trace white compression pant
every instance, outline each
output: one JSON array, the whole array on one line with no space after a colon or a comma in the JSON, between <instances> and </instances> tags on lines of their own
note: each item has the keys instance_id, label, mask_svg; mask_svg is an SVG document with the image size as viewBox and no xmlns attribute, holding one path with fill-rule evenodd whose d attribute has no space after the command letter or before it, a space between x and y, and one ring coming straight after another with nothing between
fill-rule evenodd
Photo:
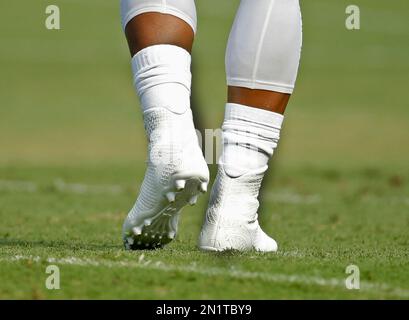
<instances>
[{"instance_id":1,"label":"white compression pant","mask_svg":"<svg viewBox=\"0 0 409 320\"><path fill-rule=\"evenodd\" d=\"M299 0L241 0L229 38L226 53L226 63L227 85L254 89L260 89L285 93L292 93L297 75L301 51L302 37L301 15L300 11ZM149 12L159 12L173 15L185 21L196 31L196 10L194 0L121 0L121 7L123 29L129 21L138 14Z\"/></svg>"}]
</instances>

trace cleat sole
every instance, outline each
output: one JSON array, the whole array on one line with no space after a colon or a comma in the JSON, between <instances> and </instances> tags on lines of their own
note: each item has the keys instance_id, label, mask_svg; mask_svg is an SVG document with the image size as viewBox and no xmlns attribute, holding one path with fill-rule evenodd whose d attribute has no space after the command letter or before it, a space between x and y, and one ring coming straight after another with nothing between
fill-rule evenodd
<instances>
[{"instance_id":1,"label":"cleat sole","mask_svg":"<svg viewBox=\"0 0 409 320\"><path fill-rule=\"evenodd\" d=\"M163 205L148 217L145 214L145 219L139 225L135 225L132 229L132 234L124 238L124 244L126 249L133 250L152 250L160 248L172 241L176 237L179 215L182 209L189 204L194 205L197 201L198 197L207 187L207 183L197 177L193 177L185 179L178 179L171 183L172 187L168 188L164 194L164 198Z\"/></svg>"}]
</instances>

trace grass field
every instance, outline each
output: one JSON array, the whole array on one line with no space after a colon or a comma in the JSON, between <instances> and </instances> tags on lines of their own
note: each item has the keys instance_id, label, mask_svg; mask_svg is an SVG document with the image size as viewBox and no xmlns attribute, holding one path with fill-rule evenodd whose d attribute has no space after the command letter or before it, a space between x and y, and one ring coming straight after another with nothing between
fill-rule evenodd
<instances>
[{"instance_id":1,"label":"grass field","mask_svg":"<svg viewBox=\"0 0 409 320\"><path fill-rule=\"evenodd\" d=\"M208 196L201 198L196 206L184 209L178 239L161 251L124 252L121 240L121 222L133 204L143 177L146 145L138 102L132 88L128 51L120 28L118 1L52 1L60 6L62 31L49 31L44 26L46 1L32 0L23 5L18 1L0 3L0 197L0 298L48 299L75 298L175 299L286 298L409 299L409 99L406 91L409 81L408 2L404 0L379 1L359 0L354 3L361 7L361 31L348 31L345 27L345 9L349 1L303 1L302 6L304 19L304 43L302 64L296 91L289 107L280 146L265 182L261 197L261 221L264 229L280 243L278 254L232 253L215 254L201 252L195 247ZM225 43L238 1L197 0L199 29L194 50L195 88L198 104L197 114L203 128L218 128L222 120L225 97L224 56ZM346 267L352 263L360 268L361 290L345 289ZM46 290L46 267L51 264L60 266L61 290Z\"/></svg>"}]
</instances>

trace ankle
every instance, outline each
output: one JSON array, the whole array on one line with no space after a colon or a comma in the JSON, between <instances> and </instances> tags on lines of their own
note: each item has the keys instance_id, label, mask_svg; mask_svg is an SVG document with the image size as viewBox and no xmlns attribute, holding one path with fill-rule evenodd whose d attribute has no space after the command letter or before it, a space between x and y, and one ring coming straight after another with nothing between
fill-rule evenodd
<instances>
[{"instance_id":1,"label":"ankle","mask_svg":"<svg viewBox=\"0 0 409 320\"><path fill-rule=\"evenodd\" d=\"M223 125L223 151L221 161L227 174L232 177L237 177L252 171L265 171L269 160L273 154L274 150L277 146L280 136L280 132L283 120L283 116L280 114L260 109L253 108L241 105L228 103L226 106L225 119Z\"/></svg>"},{"instance_id":2,"label":"ankle","mask_svg":"<svg viewBox=\"0 0 409 320\"><path fill-rule=\"evenodd\" d=\"M146 48L137 53L132 59L132 66L134 77L135 88L140 98L142 110L146 111L153 108L160 107L166 108L171 111L178 114L183 113L190 107L190 97L191 75L190 69L191 57L187 51L179 47L171 45L155 45Z\"/></svg>"}]
</instances>

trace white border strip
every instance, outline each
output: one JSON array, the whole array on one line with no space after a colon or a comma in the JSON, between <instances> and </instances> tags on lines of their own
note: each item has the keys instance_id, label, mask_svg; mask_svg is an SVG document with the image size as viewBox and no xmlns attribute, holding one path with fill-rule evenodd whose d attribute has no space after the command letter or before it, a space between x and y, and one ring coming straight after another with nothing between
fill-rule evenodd
<instances>
[{"instance_id":1,"label":"white border strip","mask_svg":"<svg viewBox=\"0 0 409 320\"><path fill-rule=\"evenodd\" d=\"M279 274L275 274L264 272L255 272L239 270L234 268L227 269L214 267L201 267L195 263L185 266L178 266L164 263L160 261L156 261L146 260L144 254L141 254L136 261L115 261L78 258L79 257L69 257L57 258L53 257L43 258L39 256L30 256L18 255L0 258L0 262L4 262L13 263L23 261L32 261L37 263L44 262L65 265L101 267L110 268L133 268L153 270L167 272L175 272L190 273L213 277L214 276L219 276L236 279L257 280L274 283L307 285L309 286L313 285L322 287L342 289L347 291L344 280L333 278L324 278L313 276ZM365 283L361 281L361 287L360 291L371 292L376 292L400 298L409 298L409 289L398 288L382 283Z\"/></svg>"}]
</instances>

